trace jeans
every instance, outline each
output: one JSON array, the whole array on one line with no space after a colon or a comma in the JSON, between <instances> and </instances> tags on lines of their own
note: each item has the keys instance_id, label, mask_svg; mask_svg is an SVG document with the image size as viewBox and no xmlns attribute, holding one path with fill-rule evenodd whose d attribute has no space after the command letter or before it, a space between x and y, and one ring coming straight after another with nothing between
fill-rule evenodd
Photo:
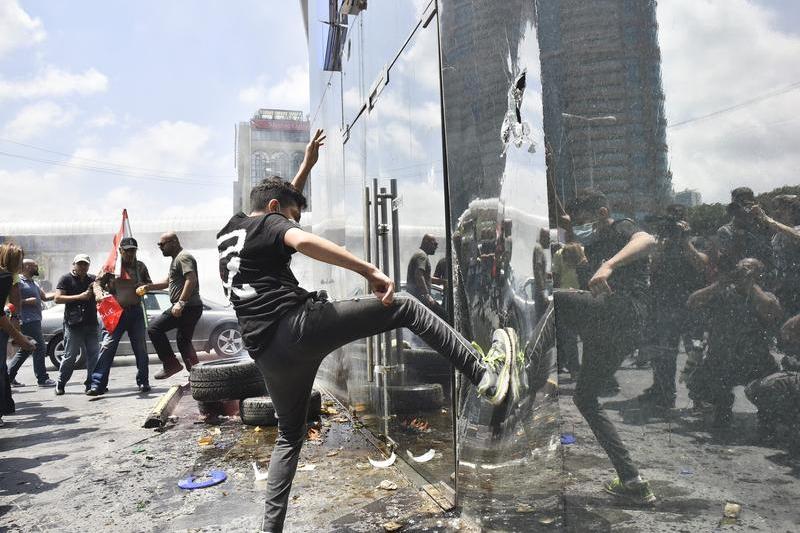
<instances>
[{"instance_id":1,"label":"jeans","mask_svg":"<svg viewBox=\"0 0 800 533\"><path fill-rule=\"evenodd\" d=\"M5 331L0 330L0 417L10 414L15 413L15 405L12 396L10 381L8 374L6 359L9 336Z\"/></svg>"},{"instance_id":2,"label":"jeans","mask_svg":"<svg viewBox=\"0 0 800 533\"><path fill-rule=\"evenodd\" d=\"M98 324L89 324L70 326L65 324L64 331L64 344L65 352L59 368L59 375L57 387L64 388L73 374L75 362L82 349L85 355L87 375L84 385L88 390L91 380L91 373L98 359L99 350L98 329Z\"/></svg>"},{"instance_id":3,"label":"jeans","mask_svg":"<svg viewBox=\"0 0 800 533\"><path fill-rule=\"evenodd\" d=\"M132 305L124 308L118 324L113 333L104 332L98 359L91 376L91 389L106 390L111 368L122 334L127 332L135 358L137 369L136 381L137 385L149 385L149 364L147 350L144 312L141 305Z\"/></svg>"},{"instance_id":4,"label":"jeans","mask_svg":"<svg viewBox=\"0 0 800 533\"><path fill-rule=\"evenodd\" d=\"M45 343L42 334L41 321L33 321L22 324L20 329L23 334L34 339L37 343L33 355L33 366L35 375L38 383L42 384L48 380L49 376L46 370L45 363ZM8 366L8 372L10 380L14 380L21 366L31 353L30 352L19 349L14 356Z\"/></svg>"},{"instance_id":5,"label":"jeans","mask_svg":"<svg viewBox=\"0 0 800 533\"><path fill-rule=\"evenodd\" d=\"M446 358L474 384L479 383L485 371L472 346L443 320L418 300L406 294L398 294L390 306L385 306L374 297L369 297L333 302L322 299L310 300L283 317L276 325L272 338L267 345L253 356L264 377L278 420L278 436L270 461L264 520L262 530L276 533L282 531L292 482L306 433L307 412L313 383L320 364L329 353L352 341L406 326Z\"/></svg>"},{"instance_id":6,"label":"jeans","mask_svg":"<svg viewBox=\"0 0 800 533\"><path fill-rule=\"evenodd\" d=\"M634 297L615 294L595 297L588 291L557 291L554 295L556 319L557 343L562 342L564 332L577 333L583 341L583 358L578 375L573 401L593 432L599 443L607 453L621 480L626 481L635 478L639 473L617 431L598 399L604 385L611 379L624 359L637 345L641 334L642 306Z\"/></svg>"},{"instance_id":7,"label":"jeans","mask_svg":"<svg viewBox=\"0 0 800 533\"><path fill-rule=\"evenodd\" d=\"M198 305L184 308L180 317L174 317L169 309L150 323L147 332L154 347L165 369L173 367L179 364L166 333L177 328L176 339L178 348L187 370L199 362L192 341L195 327L203 312L203 307Z\"/></svg>"}]
</instances>

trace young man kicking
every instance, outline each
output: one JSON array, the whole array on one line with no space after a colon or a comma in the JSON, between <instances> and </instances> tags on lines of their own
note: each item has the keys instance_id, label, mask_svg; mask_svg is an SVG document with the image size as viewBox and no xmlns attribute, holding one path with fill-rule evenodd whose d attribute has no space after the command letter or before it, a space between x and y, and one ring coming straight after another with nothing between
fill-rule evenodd
<instances>
[{"instance_id":1,"label":"young man kicking","mask_svg":"<svg viewBox=\"0 0 800 533\"><path fill-rule=\"evenodd\" d=\"M292 482L306 433L306 416L313 383L320 364L328 354L349 342L399 328L409 328L445 357L477 387L479 393L494 405L502 403L509 387L512 355L517 340L505 330L497 330L493 337L493 344L484 358L443 320L412 296L394 293L394 283L375 266L362 260L330 241L302 230L298 224L306 200L301 192L324 137L319 129L306 150L306 159L291 184L277 177L267 178L251 190L251 214L236 214L218 234L220 272L226 292L235 308L246 346L262 373L277 415L279 434L270 460L263 531L282 532ZM294 252L361 274L367 281L374 296L342 301L329 301L324 293L309 292L300 287L289 266Z\"/></svg>"}]
</instances>

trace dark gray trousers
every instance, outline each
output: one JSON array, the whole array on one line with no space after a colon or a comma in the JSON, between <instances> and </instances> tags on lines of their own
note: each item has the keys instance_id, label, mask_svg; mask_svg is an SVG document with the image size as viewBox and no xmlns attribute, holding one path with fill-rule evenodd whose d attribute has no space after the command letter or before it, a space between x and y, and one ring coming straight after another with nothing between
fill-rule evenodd
<instances>
[{"instance_id":1,"label":"dark gray trousers","mask_svg":"<svg viewBox=\"0 0 800 533\"><path fill-rule=\"evenodd\" d=\"M407 328L423 339L428 345L445 357L475 385L483 378L484 369L471 344L432 311L410 295L401 293L396 296L393 304L387 307L373 296L343 301L312 300L282 318L276 326L270 343L261 351L252 355L262 373L278 419L278 437L271 456L268 474L265 513L262 530L276 533L282 531L287 509L291 486L306 433L306 424L310 395L319 366L328 354L350 342L399 328Z\"/></svg>"},{"instance_id":2,"label":"dark gray trousers","mask_svg":"<svg viewBox=\"0 0 800 533\"><path fill-rule=\"evenodd\" d=\"M573 401L593 432L599 443L607 453L621 480L625 481L636 477L639 473L614 425L598 400L602 388L613 376L624 359L637 345L641 331L641 306L631 297L616 294L596 297L586 291L555 291L554 297L557 337L560 341L566 331L579 334L583 342L583 358L578 375Z\"/></svg>"}]
</instances>

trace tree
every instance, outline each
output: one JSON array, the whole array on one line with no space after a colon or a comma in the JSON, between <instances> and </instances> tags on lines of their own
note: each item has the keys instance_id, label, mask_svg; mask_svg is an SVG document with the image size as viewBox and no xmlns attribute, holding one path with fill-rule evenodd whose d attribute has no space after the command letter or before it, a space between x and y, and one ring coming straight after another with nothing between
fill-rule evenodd
<instances>
[{"instance_id":1,"label":"tree","mask_svg":"<svg viewBox=\"0 0 800 533\"><path fill-rule=\"evenodd\" d=\"M730 218L727 213L727 206L718 203L712 204L702 204L689 208L688 213L688 221L694 233L701 236L711 236L715 235L718 228L727 223Z\"/></svg>"}]
</instances>

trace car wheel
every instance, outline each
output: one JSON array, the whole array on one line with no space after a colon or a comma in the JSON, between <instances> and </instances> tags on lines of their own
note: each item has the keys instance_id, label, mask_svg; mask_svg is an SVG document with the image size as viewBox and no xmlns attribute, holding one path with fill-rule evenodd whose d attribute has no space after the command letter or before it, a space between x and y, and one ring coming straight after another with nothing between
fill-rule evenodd
<instances>
[{"instance_id":1,"label":"car wheel","mask_svg":"<svg viewBox=\"0 0 800 533\"><path fill-rule=\"evenodd\" d=\"M231 357L239 355L244 351L244 342L240 331L237 326L231 325L219 327L212 335L211 338L211 345L219 357Z\"/></svg>"},{"instance_id":2,"label":"car wheel","mask_svg":"<svg viewBox=\"0 0 800 533\"><path fill-rule=\"evenodd\" d=\"M50 341L47 346L47 353L51 362L56 369L59 369L64 355L64 338L63 333L57 333ZM74 368L79 369L85 368L86 359L85 358L85 353L81 351L75 363Z\"/></svg>"},{"instance_id":3,"label":"car wheel","mask_svg":"<svg viewBox=\"0 0 800 533\"><path fill-rule=\"evenodd\" d=\"M266 386L262 374L254 362L248 357L236 357L216 360L197 364L192 367L189 378L192 396L197 401L211 402L223 400L235 400L263 395L267 393Z\"/></svg>"},{"instance_id":4,"label":"car wheel","mask_svg":"<svg viewBox=\"0 0 800 533\"><path fill-rule=\"evenodd\" d=\"M392 385L388 386L388 391L392 412L400 414L411 414L421 412L427 412L436 411L442 408L444 404L444 393L442 385L438 383L430 383L426 384L396 386Z\"/></svg>"},{"instance_id":5,"label":"car wheel","mask_svg":"<svg viewBox=\"0 0 800 533\"><path fill-rule=\"evenodd\" d=\"M249 398L240 401L240 416L243 423L247 425L264 426L273 426L277 425L277 419L272 401L268 396L263 396L259 397ZM322 401L320 392L316 390L312 390L307 417L308 421L320 418Z\"/></svg>"}]
</instances>

